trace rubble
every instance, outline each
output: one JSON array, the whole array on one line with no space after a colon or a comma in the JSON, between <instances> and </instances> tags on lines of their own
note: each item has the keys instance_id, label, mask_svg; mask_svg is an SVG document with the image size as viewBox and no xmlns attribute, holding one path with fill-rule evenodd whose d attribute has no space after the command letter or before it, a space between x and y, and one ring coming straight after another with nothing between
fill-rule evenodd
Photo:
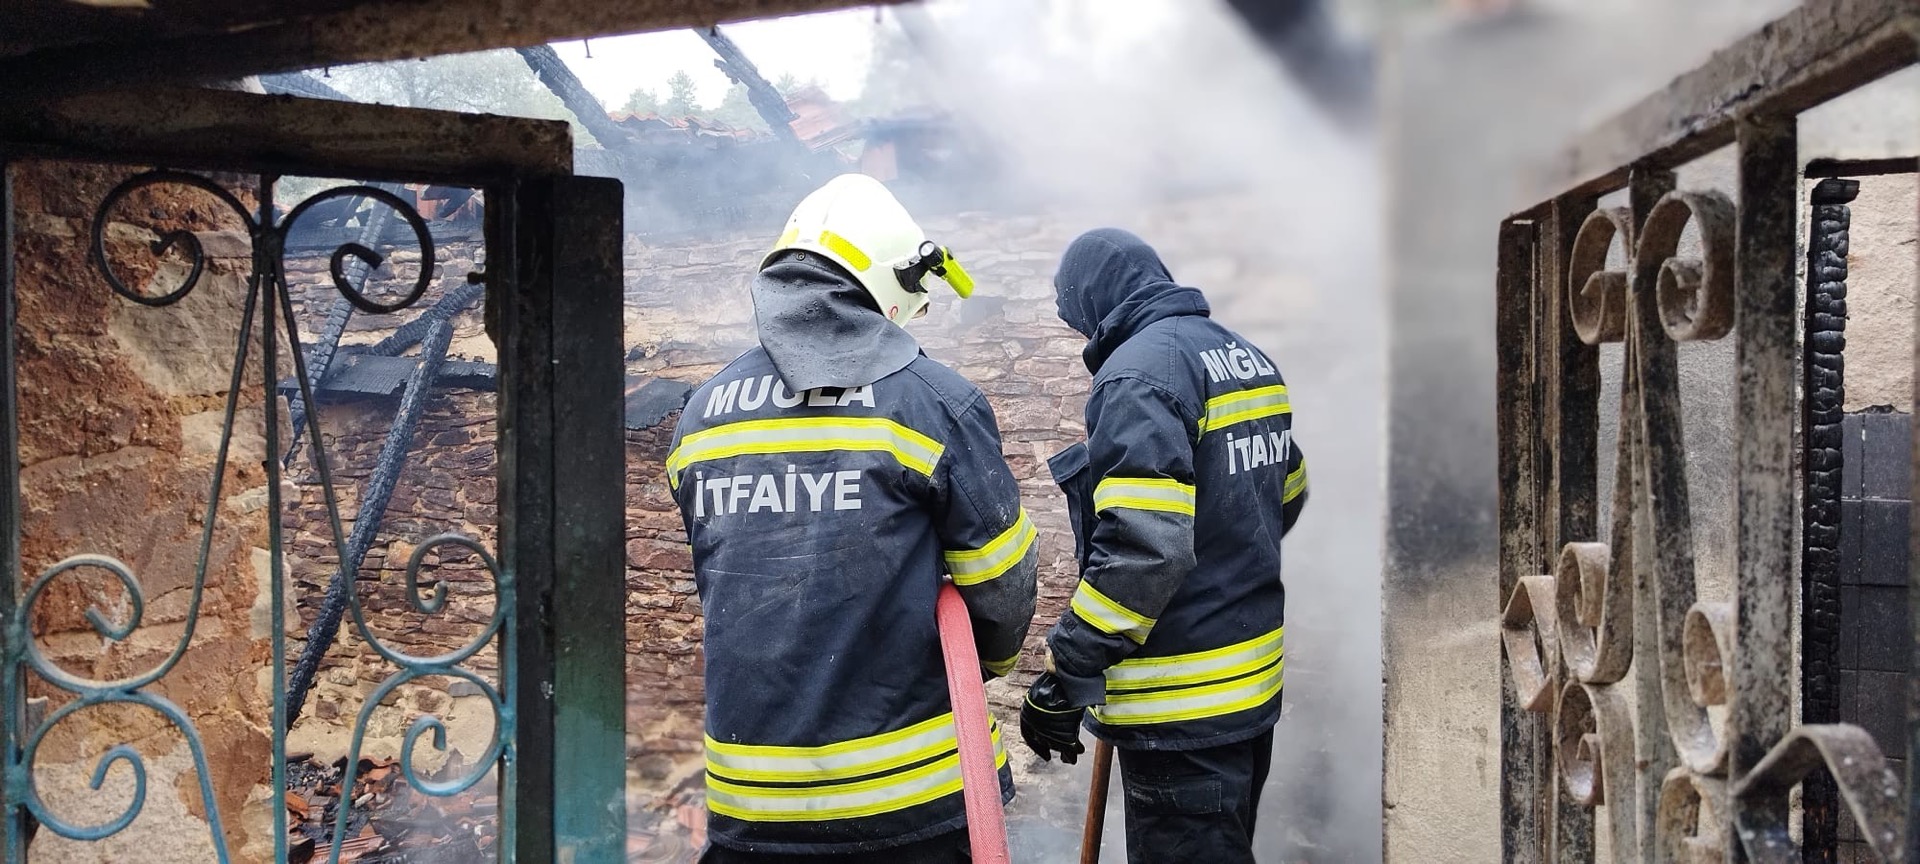
<instances>
[{"instance_id":1,"label":"rubble","mask_svg":"<svg viewBox=\"0 0 1920 864\"><path fill-rule=\"evenodd\" d=\"M363 758L354 763L351 780L345 779L346 757L325 765L315 762L310 754L292 754L288 760L287 817L291 825L289 863L326 862L332 854L341 802L350 802L338 860L343 864L449 864L492 859L499 836L497 795L493 784L483 779L467 791L448 797L431 796L408 785L397 759ZM424 777L429 783L449 779L471 770L457 750L439 770Z\"/></svg>"}]
</instances>

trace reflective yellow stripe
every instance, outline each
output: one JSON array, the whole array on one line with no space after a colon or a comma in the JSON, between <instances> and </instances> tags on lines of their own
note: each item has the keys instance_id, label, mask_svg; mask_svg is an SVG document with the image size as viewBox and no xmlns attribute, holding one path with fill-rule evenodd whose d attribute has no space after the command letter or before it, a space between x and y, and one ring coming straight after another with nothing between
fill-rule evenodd
<instances>
[{"instance_id":1,"label":"reflective yellow stripe","mask_svg":"<svg viewBox=\"0 0 1920 864\"><path fill-rule=\"evenodd\" d=\"M1086 581L1082 579L1071 600L1071 609L1087 622L1105 633L1123 635L1137 643L1144 643L1157 620L1132 611L1104 595Z\"/></svg>"},{"instance_id":2,"label":"reflective yellow stripe","mask_svg":"<svg viewBox=\"0 0 1920 864\"><path fill-rule=\"evenodd\" d=\"M819 242L841 257L857 271L866 271L871 265L871 258L847 239L831 231L823 231L819 238Z\"/></svg>"},{"instance_id":3,"label":"reflective yellow stripe","mask_svg":"<svg viewBox=\"0 0 1920 864\"><path fill-rule=\"evenodd\" d=\"M706 737L708 770L732 779L759 782L806 782L855 778L917 762L955 748L955 738L950 712L886 734L815 747L755 746L720 742Z\"/></svg>"},{"instance_id":4,"label":"reflective yellow stripe","mask_svg":"<svg viewBox=\"0 0 1920 864\"><path fill-rule=\"evenodd\" d=\"M719 426L688 435L667 458L666 467L670 483L677 489L680 472L695 463L744 455L833 451L837 450L888 452L905 467L930 477L945 448L928 436L886 418L815 417L743 421Z\"/></svg>"},{"instance_id":5,"label":"reflective yellow stripe","mask_svg":"<svg viewBox=\"0 0 1920 864\"><path fill-rule=\"evenodd\" d=\"M1116 507L1177 513L1192 516L1195 512L1195 490L1193 486L1169 479L1105 478L1097 485L1093 498L1096 513Z\"/></svg>"},{"instance_id":6,"label":"reflective yellow stripe","mask_svg":"<svg viewBox=\"0 0 1920 864\"><path fill-rule=\"evenodd\" d=\"M1208 400L1205 407L1206 413L1198 425L1201 434L1240 423L1291 412L1287 388L1284 384L1226 393Z\"/></svg>"},{"instance_id":7,"label":"reflective yellow stripe","mask_svg":"<svg viewBox=\"0 0 1920 864\"><path fill-rule=\"evenodd\" d=\"M1130 693L1108 696L1106 705L1090 709L1096 721L1111 725L1139 725L1201 719L1226 715L1259 707L1271 700L1283 687L1284 658L1274 662L1271 668L1245 678L1209 685L1170 690Z\"/></svg>"},{"instance_id":8,"label":"reflective yellow stripe","mask_svg":"<svg viewBox=\"0 0 1920 864\"><path fill-rule=\"evenodd\" d=\"M1217 681L1250 673L1284 656L1284 626L1260 637L1209 651L1167 656L1124 660L1107 670L1105 675L1109 692L1114 693Z\"/></svg>"},{"instance_id":9,"label":"reflective yellow stripe","mask_svg":"<svg viewBox=\"0 0 1920 864\"><path fill-rule=\"evenodd\" d=\"M707 780L707 796L709 811L740 820L762 822L799 822L854 818L888 813L925 803L959 792L962 784L958 752L910 770L847 783L794 787L767 787L733 783L710 774ZM997 723L992 732L997 767L1005 767L1007 758Z\"/></svg>"},{"instance_id":10,"label":"reflective yellow stripe","mask_svg":"<svg viewBox=\"0 0 1920 864\"><path fill-rule=\"evenodd\" d=\"M1005 676L1016 667L1020 652L1016 651L1014 655L1000 661L983 661L984 668L993 674L999 676Z\"/></svg>"},{"instance_id":11,"label":"reflective yellow stripe","mask_svg":"<svg viewBox=\"0 0 1920 864\"><path fill-rule=\"evenodd\" d=\"M1024 558L1037 537L1037 532L1026 511L1022 507L1014 524L979 549L945 552L944 557L955 585L968 586L989 581L1005 573Z\"/></svg>"},{"instance_id":12,"label":"reflective yellow stripe","mask_svg":"<svg viewBox=\"0 0 1920 864\"><path fill-rule=\"evenodd\" d=\"M1307 489L1307 478L1305 460L1303 456L1297 468L1290 473L1286 479L1283 496L1283 503L1291 502Z\"/></svg>"}]
</instances>

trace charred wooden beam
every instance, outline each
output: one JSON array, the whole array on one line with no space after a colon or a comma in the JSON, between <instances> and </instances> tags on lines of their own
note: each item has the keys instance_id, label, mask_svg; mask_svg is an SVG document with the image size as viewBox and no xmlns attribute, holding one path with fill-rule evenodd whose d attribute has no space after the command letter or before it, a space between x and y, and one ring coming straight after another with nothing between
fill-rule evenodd
<instances>
[{"instance_id":1,"label":"charred wooden beam","mask_svg":"<svg viewBox=\"0 0 1920 864\"><path fill-rule=\"evenodd\" d=\"M626 390L624 422L628 431L638 431L656 426L673 412L683 409L692 391L692 386L673 380L628 375Z\"/></svg>"},{"instance_id":2,"label":"charred wooden beam","mask_svg":"<svg viewBox=\"0 0 1920 864\"><path fill-rule=\"evenodd\" d=\"M164 164L175 168L354 177L380 181L442 180L466 184L493 178L565 175L572 171L571 129L562 122L192 88L159 88L90 94L27 104L0 102L0 149L23 155L123 163Z\"/></svg>"},{"instance_id":3,"label":"charred wooden beam","mask_svg":"<svg viewBox=\"0 0 1920 864\"><path fill-rule=\"evenodd\" d=\"M256 78L265 92L271 95L288 95L304 98L323 99L348 102L357 101L307 72L292 72L283 74L261 75Z\"/></svg>"},{"instance_id":4,"label":"charred wooden beam","mask_svg":"<svg viewBox=\"0 0 1920 864\"><path fill-rule=\"evenodd\" d=\"M1676 167L1735 141L1735 116L1756 113L1789 117L1916 62L1916 34L1920 34L1920 0L1831 0L1806 4L1712 55L1708 61L1577 139L1533 179L1517 209L1529 209L1551 195L1572 192L1604 193L1624 186L1630 164L1642 163L1657 167Z\"/></svg>"},{"instance_id":5,"label":"charred wooden beam","mask_svg":"<svg viewBox=\"0 0 1920 864\"><path fill-rule=\"evenodd\" d=\"M610 119L603 104L588 91L553 48L545 44L516 49L518 53L535 74L539 81L555 94L602 146L608 149L629 146L635 143L633 136Z\"/></svg>"},{"instance_id":6,"label":"charred wooden beam","mask_svg":"<svg viewBox=\"0 0 1920 864\"><path fill-rule=\"evenodd\" d=\"M1920 173L1920 156L1899 158L1869 159L1848 159L1822 158L1810 160L1803 171L1803 176L1810 179L1843 178Z\"/></svg>"},{"instance_id":7,"label":"charred wooden beam","mask_svg":"<svg viewBox=\"0 0 1920 864\"><path fill-rule=\"evenodd\" d=\"M311 386L316 398L332 399L355 398L392 398L403 394L407 383L422 361L420 357L395 357L349 351L338 356L333 370L325 380ZM449 360L444 362L432 386L442 390L467 390L493 393L497 388L498 369L492 362ZM298 391L298 381L287 379L280 383L281 393L286 394Z\"/></svg>"},{"instance_id":8,"label":"charred wooden beam","mask_svg":"<svg viewBox=\"0 0 1920 864\"><path fill-rule=\"evenodd\" d=\"M430 4L409 0L368 0L350 6L289 11L247 27L228 27L237 14L162 33L121 34L119 40L96 39L43 47L0 60L0 100L11 94L44 94L113 89L156 82L197 83L265 73L533 45L615 34L709 26L719 23L874 4L875 0L637 0L616 3L593 0L442 0Z\"/></svg>"},{"instance_id":9,"label":"charred wooden beam","mask_svg":"<svg viewBox=\"0 0 1920 864\"><path fill-rule=\"evenodd\" d=\"M746 87L749 101L766 122L775 136L784 142L798 147L802 146L790 125L798 117L789 108L784 97L759 71L738 46L717 27L700 28L696 31L719 56L714 63L731 81Z\"/></svg>"},{"instance_id":10,"label":"charred wooden beam","mask_svg":"<svg viewBox=\"0 0 1920 864\"><path fill-rule=\"evenodd\" d=\"M1841 561L1844 388L1847 256L1850 213L1846 204L1858 194L1858 182L1829 178L1816 185L1812 193L1812 219L1807 256L1808 297L1805 311L1803 357L1803 410L1804 460L1801 570L1801 723L1817 724L1841 722L1841 700L1838 669L1841 620ZM1803 788L1803 852L1807 864L1837 861L1838 796L1830 776L1809 776Z\"/></svg>"}]
</instances>

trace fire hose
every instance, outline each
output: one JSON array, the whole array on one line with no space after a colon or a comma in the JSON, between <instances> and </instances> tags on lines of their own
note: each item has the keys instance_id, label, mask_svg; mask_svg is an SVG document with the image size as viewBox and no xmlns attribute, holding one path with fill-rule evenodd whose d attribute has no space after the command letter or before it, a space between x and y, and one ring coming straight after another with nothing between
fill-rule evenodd
<instances>
[{"instance_id":1,"label":"fire hose","mask_svg":"<svg viewBox=\"0 0 1920 864\"><path fill-rule=\"evenodd\" d=\"M941 586L935 608L956 731L962 779L962 790L973 860L982 864L1010 864L1001 788L969 613L956 588L949 582Z\"/></svg>"}]
</instances>

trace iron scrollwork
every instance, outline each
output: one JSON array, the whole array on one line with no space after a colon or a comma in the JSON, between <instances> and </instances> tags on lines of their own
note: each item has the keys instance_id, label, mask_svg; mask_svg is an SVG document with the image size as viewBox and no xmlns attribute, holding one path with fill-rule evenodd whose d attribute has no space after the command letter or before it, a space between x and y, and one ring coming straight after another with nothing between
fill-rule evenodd
<instances>
[{"instance_id":1,"label":"iron scrollwork","mask_svg":"<svg viewBox=\"0 0 1920 864\"><path fill-rule=\"evenodd\" d=\"M332 253L328 268L336 291L355 307L370 313L390 313L415 305L433 282L434 246L425 222L407 202L387 190L366 186L335 187L308 198L276 220L271 176L260 179L257 215L222 185L198 175L159 169L135 175L116 186L97 207L91 230L89 256L115 294L141 306L162 307L178 303L196 289L209 260L199 236L188 230L165 231L147 245L155 260L172 253L187 259L180 283L159 294L137 290L121 277L109 253L109 224L114 212L140 190L163 185L204 192L239 219L252 246L247 288L184 626L169 654L151 669L112 681L89 678L62 668L42 651L30 626L35 604L54 580L83 569L109 573L130 599L123 621L113 621L96 606L84 614L94 632L107 641L124 641L140 628L146 604L139 577L125 563L104 555L78 555L52 565L40 573L3 626L9 716L21 716L25 671L74 696L24 733L18 757L5 764L10 806L24 807L46 830L75 841L97 841L126 830L144 809L148 769L139 752L125 743L108 749L96 765L89 784L98 792L116 764L131 770L134 792L124 811L97 824L81 825L62 819L38 795L33 768L40 746L52 729L82 710L101 705L130 705L156 712L179 731L189 746L215 854L222 864L231 860L200 734L180 706L147 688L169 674L186 654L198 623L244 379L255 327L259 327L266 405L277 397L276 369L282 334L293 365L309 441L323 441L285 270L285 240L292 226L316 205L340 198L370 199L400 215L412 230L421 258L418 276L396 299L377 300L347 278L354 258L370 273L387 259L361 243L345 243ZM472 787L504 756L514 731L503 689L460 666L497 639L513 612L511 578L477 540L445 533L421 543L405 570L408 605L421 614L441 614L448 598L445 583L430 596L421 590L419 571L427 551L454 546L478 555L495 585L493 618L461 649L435 657L417 657L387 645L368 625L354 591L352 609L356 630L373 651L399 668L369 695L352 735L352 757L357 760L373 708L398 686L428 676L467 680L484 695L495 716L493 736L484 758L458 777L429 781L414 771L414 748L423 739L445 752L446 724L430 714L416 719L404 735L401 771L412 787L428 795L451 796ZM288 712L280 459L265 459L270 517L273 698L273 805L275 814L286 813L285 756ZM325 495L325 507L336 548L344 546L340 512L324 447L306 448ZM339 860L351 801L341 800L329 862ZM286 861L289 837L285 818L275 818L275 855ZM281 440L276 411L266 410L264 432L269 443Z\"/></svg>"},{"instance_id":2,"label":"iron scrollwork","mask_svg":"<svg viewBox=\"0 0 1920 864\"><path fill-rule=\"evenodd\" d=\"M1735 325L1734 271L1736 206L1719 192L1671 191L1659 197L1638 224L1629 208L1600 208L1586 215L1571 247L1563 290L1573 332L1586 344L1623 343L1624 356L1611 544L1574 538L1563 545L1554 574L1523 578L1506 600L1502 639L1521 706L1552 717L1555 761L1564 793L1586 808L1609 803L1616 858L1636 858L1634 795L1658 794L1652 848L1661 860L1723 860L1735 841L1756 861L1800 861L1800 854L1787 834L1787 790L1822 765L1835 777L1843 800L1877 854L1887 861L1901 860L1899 785L1871 738L1854 726L1797 727L1732 787L1728 780L1728 746L1719 717L1733 702L1734 604L1698 600L1676 349L1678 342L1721 340ZM1658 704L1681 763L1656 784L1639 784L1633 713L1617 690L1635 659L1660 665ZM1633 621L1638 603L1658 631L1659 657L1634 657ZM1634 562L1652 565L1651 596L1634 596ZM1700 257L1680 255L1681 234L1690 223L1698 228ZM1624 269L1608 269L1608 257L1617 239L1628 254ZM1650 554L1635 558L1634 537L1659 538ZM1550 595L1553 613L1539 608Z\"/></svg>"}]
</instances>

